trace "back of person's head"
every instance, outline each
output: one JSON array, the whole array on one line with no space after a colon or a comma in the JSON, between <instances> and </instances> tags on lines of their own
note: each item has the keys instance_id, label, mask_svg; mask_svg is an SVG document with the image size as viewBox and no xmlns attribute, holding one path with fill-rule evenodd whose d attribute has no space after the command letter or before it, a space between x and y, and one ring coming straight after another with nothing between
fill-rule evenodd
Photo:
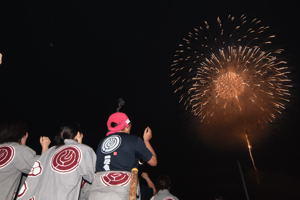
<instances>
[{"instance_id":1,"label":"back of person's head","mask_svg":"<svg viewBox=\"0 0 300 200\"><path fill-rule=\"evenodd\" d=\"M23 136L25 136L28 131L27 123L23 122L25 121L18 120L15 120L11 121L6 121L1 123L0 128L0 144L8 142L20 142Z\"/></svg>"},{"instance_id":2,"label":"back of person's head","mask_svg":"<svg viewBox=\"0 0 300 200\"><path fill-rule=\"evenodd\" d=\"M55 146L57 147L61 146L65 144L64 141L66 139L74 139L77 134L79 130L79 127L74 126L70 125L63 125L65 126L61 126L59 131L55 138Z\"/></svg>"},{"instance_id":3,"label":"back of person's head","mask_svg":"<svg viewBox=\"0 0 300 200\"><path fill-rule=\"evenodd\" d=\"M157 185L157 190L169 189L168 190L171 188L171 180L169 176L166 175L162 175L157 178L156 187Z\"/></svg>"},{"instance_id":4,"label":"back of person's head","mask_svg":"<svg viewBox=\"0 0 300 200\"><path fill-rule=\"evenodd\" d=\"M129 117L124 113L120 112L116 112L112 114L111 114L108 119L107 122L107 127L109 131L106 135L108 135L113 134L113 133L122 131L127 127L129 127L131 122L130 123Z\"/></svg>"}]
</instances>

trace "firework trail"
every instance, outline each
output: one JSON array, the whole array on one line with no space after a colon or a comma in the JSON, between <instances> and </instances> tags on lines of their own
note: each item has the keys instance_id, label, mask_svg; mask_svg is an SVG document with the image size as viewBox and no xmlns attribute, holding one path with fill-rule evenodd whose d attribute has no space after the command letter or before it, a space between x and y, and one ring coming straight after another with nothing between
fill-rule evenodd
<instances>
[{"instance_id":1,"label":"firework trail","mask_svg":"<svg viewBox=\"0 0 300 200\"><path fill-rule=\"evenodd\" d=\"M246 140L249 153L253 167L255 170L256 172L257 170L256 166L252 153L251 149L252 151L252 147L248 137L248 135L246 132L245 135Z\"/></svg>"},{"instance_id":2,"label":"firework trail","mask_svg":"<svg viewBox=\"0 0 300 200\"><path fill-rule=\"evenodd\" d=\"M255 162L252 152L252 146L249 139L248 134L246 129L245 134L245 139L247 144L248 150L249 155L252 163L253 168L255 172L256 180L258 184L260 183L260 179L259 177L257 168Z\"/></svg>"},{"instance_id":3,"label":"firework trail","mask_svg":"<svg viewBox=\"0 0 300 200\"><path fill-rule=\"evenodd\" d=\"M285 108L285 104L289 101L291 82L287 75L289 73L286 61L282 59L282 55L283 49L274 49L272 45L275 35L271 33L269 26L263 26L261 20L255 19L247 19L245 15L236 18L230 15L223 20L219 16L212 27L206 20L201 26L195 28L184 37L176 50L173 61L171 65L171 77L174 88L174 92L178 94L181 101L187 110L189 110L204 123L208 123L217 118L227 119L231 117L237 117L242 121L246 121L251 117L251 123L256 123L262 125L273 121Z\"/></svg>"}]
</instances>

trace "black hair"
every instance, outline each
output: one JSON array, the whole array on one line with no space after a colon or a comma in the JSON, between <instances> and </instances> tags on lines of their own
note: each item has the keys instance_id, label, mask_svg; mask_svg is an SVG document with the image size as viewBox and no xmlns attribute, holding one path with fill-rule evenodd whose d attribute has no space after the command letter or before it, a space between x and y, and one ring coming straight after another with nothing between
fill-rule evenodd
<instances>
[{"instance_id":1,"label":"black hair","mask_svg":"<svg viewBox=\"0 0 300 200\"><path fill-rule=\"evenodd\" d=\"M17 142L19 143L21 141L22 137L26 135L26 132L28 132L28 126L26 122L21 120L16 120L12 121L6 121L1 123L0 128L0 144L8 142Z\"/></svg>"},{"instance_id":2,"label":"black hair","mask_svg":"<svg viewBox=\"0 0 300 200\"><path fill-rule=\"evenodd\" d=\"M171 180L169 176L165 175L162 175L158 177L156 183L157 189L160 190L166 189L170 190L171 186Z\"/></svg>"},{"instance_id":3,"label":"black hair","mask_svg":"<svg viewBox=\"0 0 300 200\"><path fill-rule=\"evenodd\" d=\"M69 126L64 125L66 126L61 126L59 132L55 138L55 140L54 138L56 148L61 146L65 144L64 141L66 139L74 139L74 138L77 134L79 130L79 127L73 126L67 125Z\"/></svg>"}]
</instances>

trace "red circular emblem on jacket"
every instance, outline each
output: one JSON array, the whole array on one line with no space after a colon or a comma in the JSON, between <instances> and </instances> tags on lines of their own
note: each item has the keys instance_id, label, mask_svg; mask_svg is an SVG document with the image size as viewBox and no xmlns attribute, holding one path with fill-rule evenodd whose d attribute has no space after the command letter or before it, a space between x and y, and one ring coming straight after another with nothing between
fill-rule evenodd
<instances>
[{"instance_id":1,"label":"red circular emblem on jacket","mask_svg":"<svg viewBox=\"0 0 300 200\"><path fill-rule=\"evenodd\" d=\"M12 160L14 158L15 152L13 147L11 146L1 146L0 149L0 168L2 168L9 164Z\"/></svg>"},{"instance_id":2,"label":"red circular emblem on jacket","mask_svg":"<svg viewBox=\"0 0 300 200\"><path fill-rule=\"evenodd\" d=\"M128 173L120 172L110 172L101 176L101 179L102 183L108 186L125 186L130 180L130 175Z\"/></svg>"},{"instance_id":3,"label":"red circular emblem on jacket","mask_svg":"<svg viewBox=\"0 0 300 200\"><path fill-rule=\"evenodd\" d=\"M70 146L61 149L53 155L51 163L52 169L59 172L64 173L70 172L76 169L78 166L81 160L81 153L80 149L74 146Z\"/></svg>"}]
</instances>

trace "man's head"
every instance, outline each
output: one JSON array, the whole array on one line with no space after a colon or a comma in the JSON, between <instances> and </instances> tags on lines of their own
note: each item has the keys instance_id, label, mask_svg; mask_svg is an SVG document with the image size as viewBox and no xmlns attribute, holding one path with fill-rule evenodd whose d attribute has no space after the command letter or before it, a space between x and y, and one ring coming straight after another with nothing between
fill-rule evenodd
<instances>
[{"instance_id":1,"label":"man's head","mask_svg":"<svg viewBox=\"0 0 300 200\"><path fill-rule=\"evenodd\" d=\"M109 131L106 135L109 135L117 132L121 132L130 133L131 126L130 121L128 117L125 113L120 112L116 112L116 113L111 114L108 119L107 123L107 127Z\"/></svg>"},{"instance_id":2,"label":"man's head","mask_svg":"<svg viewBox=\"0 0 300 200\"><path fill-rule=\"evenodd\" d=\"M10 142L17 142L25 145L28 137L28 130L27 125L25 122L21 121L9 121L7 122L3 122L0 126L0 145L1 143Z\"/></svg>"},{"instance_id":3,"label":"man's head","mask_svg":"<svg viewBox=\"0 0 300 200\"><path fill-rule=\"evenodd\" d=\"M165 175L162 175L158 177L156 184L158 190L161 190L166 189L170 190L171 186L171 180L169 176Z\"/></svg>"}]
</instances>

